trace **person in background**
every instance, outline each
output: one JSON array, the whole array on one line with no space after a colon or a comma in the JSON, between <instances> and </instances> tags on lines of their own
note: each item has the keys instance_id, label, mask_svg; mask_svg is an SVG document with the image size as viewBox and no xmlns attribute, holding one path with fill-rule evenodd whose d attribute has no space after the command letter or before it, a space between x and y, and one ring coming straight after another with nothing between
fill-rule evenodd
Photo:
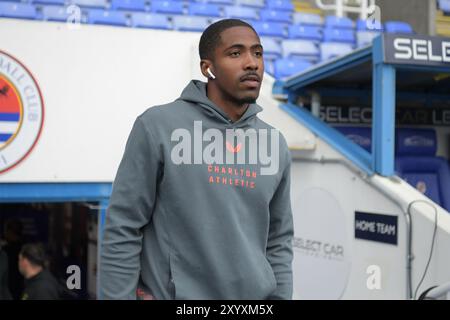
<instances>
[{"instance_id":1,"label":"person in background","mask_svg":"<svg viewBox=\"0 0 450 320\"><path fill-rule=\"evenodd\" d=\"M31 243L23 246L19 254L18 262L19 270L25 279L25 287L20 300L60 300L63 296L63 289L54 276L47 270L46 265L47 259L43 245Z\"/></svg>"}]
</instances>

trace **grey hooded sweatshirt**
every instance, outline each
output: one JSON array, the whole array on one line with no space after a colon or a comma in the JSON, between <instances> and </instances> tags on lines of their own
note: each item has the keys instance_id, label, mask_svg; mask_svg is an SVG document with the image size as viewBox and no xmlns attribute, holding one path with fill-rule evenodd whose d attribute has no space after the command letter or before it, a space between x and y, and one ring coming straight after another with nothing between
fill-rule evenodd
<instances>
[{"instance_id":1,"label":"grey hooded sweatshirt","mask_svg":"<svg viewBox=\"0 0 450 320\"><path fill-rule=\"evenodd\" d=\"M251 103L239 121L232 122L224 111L207 98L205 83L193 80L189 83L178 99L171 103L150 108L137 118L130 133L116 176L104 226L100 266L100 299L136 299L136 289L143 289L158 299L292 299L292 248L293 226L290 198L290 154L283 136L256 116L263 108ZM234 158L234 164L225 159L250 150L256 140L261 153L276 155L271 161L278 164L274 174L262 174L262 168L269 165L267 159L259 157L255 164L248 155L243 163ZM227 128L231 132L250 129L267 133L266 139L258 137L251 143L235 143L243 140L226 139ZM213 141L222 145L223 155L217 147L213 153L211 145ZM268 142L276 140L278 150ZM215 157L215 161L208 161L208 155ZM224 134L222 140L218 133Z\"/></svg>"}]
</instances>

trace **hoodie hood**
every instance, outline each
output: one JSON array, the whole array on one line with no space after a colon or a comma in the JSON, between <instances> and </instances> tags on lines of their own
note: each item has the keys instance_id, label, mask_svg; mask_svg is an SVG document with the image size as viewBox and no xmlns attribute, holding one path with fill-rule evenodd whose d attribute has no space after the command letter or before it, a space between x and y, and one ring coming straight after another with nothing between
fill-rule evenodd
<instances>
[{"instance_id":1,"label":"hoodie hood","mask_svg":"<svg viewBox=\"0 0 450 320\"><path fill-rule=\"evenodd\" d=\"M181 95L177 100L181 100L186 102L193 103L202 108L204 112L211 116L218 118L222 122L229 124L231 120L224 110L215 104L207 97L206 92L206 83L198 80L191 80L183 91ZM240 119L233 123L241 125L246 123L257 115L261 111L264 109L255 103L249 105L247 109Z\"/></svg>"}]
</instances>

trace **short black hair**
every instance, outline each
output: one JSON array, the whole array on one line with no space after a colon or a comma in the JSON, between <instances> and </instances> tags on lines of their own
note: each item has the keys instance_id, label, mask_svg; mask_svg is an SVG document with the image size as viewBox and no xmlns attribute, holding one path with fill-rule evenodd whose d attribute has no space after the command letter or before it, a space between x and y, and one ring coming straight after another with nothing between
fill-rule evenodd
<instances>
[{"instance_id":1,"label":"short black hair","mask_svg":"<svg viewBox=\"0 0 450 320\"><path fill-rule=\"evenodd\" d=\"M203 32L200 39L199 46L199 51L200 59L212 59L214 51L220 42L221 38L220 37L221 33L229 28L241 26L247 27L254 31L257 36L258 35L254 28L248 23L244 21L237 19L224 19L216 22L207 27Z\"/></svg>"},{"instance_id":2,"label":"short black hair","mask_svg":"<svg viewBox=\"0 0 450 320\"><path fill-rule=\"evenodd\" d=\"M20 255L30 261L33 265L37 266L46 267L47 263L47 258L45 249L42 243L29 243L24 245L23 245L20 252Z\"/></svg>"}]
</instances>

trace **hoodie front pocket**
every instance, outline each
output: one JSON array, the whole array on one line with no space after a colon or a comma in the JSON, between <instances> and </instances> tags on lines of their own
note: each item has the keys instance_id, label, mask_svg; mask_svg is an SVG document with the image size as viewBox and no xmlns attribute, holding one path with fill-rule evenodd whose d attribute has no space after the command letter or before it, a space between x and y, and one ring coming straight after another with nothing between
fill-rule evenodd
<instances>
[{"instance_id":1,"label":"hoodie front pocket","mask_svg":"<svg viewBox=\"0 0 450 320\"><path fill-rule=\"evenodd\" d=\"M267 280L269 284L269 295L273 293L276 289L277 287L277 283L275 275L272 267L266 258L264 265L265 267L265 275Z\"/></svg>"}]
</instances>

